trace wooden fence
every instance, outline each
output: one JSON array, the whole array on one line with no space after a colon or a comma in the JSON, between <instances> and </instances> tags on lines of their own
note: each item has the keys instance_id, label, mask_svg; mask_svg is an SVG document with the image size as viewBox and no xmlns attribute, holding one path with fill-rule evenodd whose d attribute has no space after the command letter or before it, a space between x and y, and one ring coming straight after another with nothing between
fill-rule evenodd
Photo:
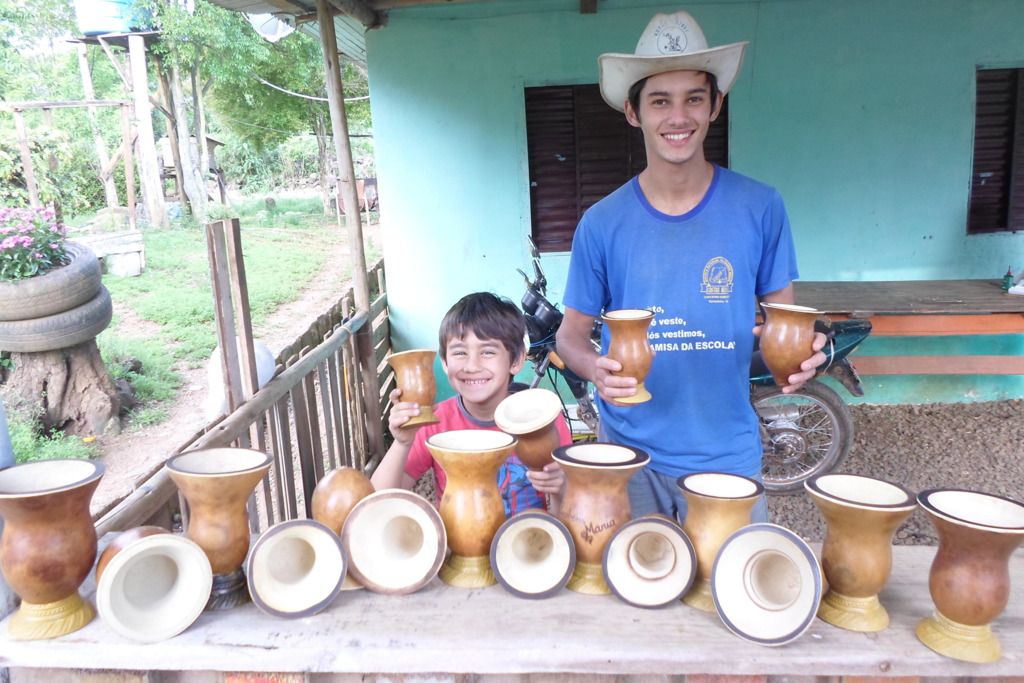
<instances>
[{"instance_id":1,"label":"wooden fence","mask_svg":"<svg viewBox=\"0 0 1024 683\"><path fill-rule=\"evenodd\" d=\"M350 290L278 356L278 365L284 368L249 400L221 420L211 424L177 449L176 453L200 449L232 446L247 437L252 444L262 444L275 460L256 494L252 530L257 533L282 520L310 517L311 498L314 487L327 471L344 465L366 471L384 454L370 452L369 430L385 430L388 395L395 382L385 359L390 351L390 334L383 260L371 267L369 275L371 299L370 310L356 310ZM162 467L97 522L97 533L102 534L148 523L169 525L180 508L176 488ZM368 424L364 409L364 388L359 376L355 344L361 334L372 344L377 368L382 424Z\"/></svg>"}]
</instances>

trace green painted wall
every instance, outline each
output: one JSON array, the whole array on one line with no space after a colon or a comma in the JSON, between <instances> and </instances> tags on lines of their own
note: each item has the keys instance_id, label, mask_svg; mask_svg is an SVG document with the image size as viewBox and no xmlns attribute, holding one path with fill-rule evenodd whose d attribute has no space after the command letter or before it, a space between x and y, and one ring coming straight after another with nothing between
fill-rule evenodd
<instances>
[{"instance_id":1,"label":"green painted wall","mask_svg":"<svg viewBox=\"0 0 1024 683\"><path fill-rule=\"evenodd\" d=\"M529 199L522 87L597 82L597 56L604 52L630 52L654 12L689 9L714 45L750 39L746 62L731 96L731 167L777 187L788 205L804 280L954 279L1000 277L1010 263L1015 271L1024 268L1024 234L967 236L965 230L972 152L975 67L1024 67L1024 3L1019 0L931 0L924 2L801 0L751 2L726 0L685 5L623 0L602 0L597 15L579 15L579 0L495 0L483 3L433 5L391 12L389 26L366 35L394 341L399 348L437 347L436 328L446 309L466 292L488 289L518 301L524 289L516 268L528 269ZM868 402L912 402L1024 397L1024 379L987 377L875 378L867 378ZM873 339L864 344L864 354L936 353L928 344L941 344L953 353L1024 353L1024 341L1007 336L935 340ZM543 258L554 302L560 299L568 255L550 253Z\"/></svg>"}]
</instances>

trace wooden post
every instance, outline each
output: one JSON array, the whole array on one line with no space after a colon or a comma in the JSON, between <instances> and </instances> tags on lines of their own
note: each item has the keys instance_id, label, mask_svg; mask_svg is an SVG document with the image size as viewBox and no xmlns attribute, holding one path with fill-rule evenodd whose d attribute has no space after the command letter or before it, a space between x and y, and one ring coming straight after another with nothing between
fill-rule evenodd
<instances>
[{"instance_id":1,"label":"wooden post","mask_svg":"<svg viewBox=\"0 0 1024 683\"><path fill-rule=\"evenodd\" d=\"M30 145L22 111L16 110L12 112L14 118L20 149L26 188L28 192L30 206L35 207L40 207L41 205L35 180Z\"/></svg>"},{"instance_id":2,"label":"wooden post","mask_svg":"<svg viewBox=\"0 0 1024 683\"><path fill-rule=\"evenodd\" d=\"M42 113L45 127L48 131L52 131L53 125L52 109L48 108L43 108ZM47 155L47 167L50 172L56 172L58 169L58 162L55 154L51 150Z\"/></svg>"},{"instance_id":3,"label":"wooden post","mask_svg":"<svg viewBox=\"0 0 1024 683\"><path fill-rule=\"evenodd\" d=\"M316 0L317 20L319 25L334 143L338 162L338 194L345 211L345 220L348 227L354 292L357 308L369 311L370 299L361 220L343 97L343 91L333 14L327 0ZM364 394L364 406L368 424L372 426L368 436L371 459L384 455L384 443L379 402L380 397L370 331L371 325L366 325L356 336Z\"/></svg>"},{"instance_id":4,"label":"wooden post","mask_svg":"<svg viewBox=\"0 0 1024 683\"><path fill-rule=\"evenodd\" d=\"M129 213L129 226L132 231L137 229L135 193L134 158L130 120L131 113L127 104L120 105L125 168L126 202ZM113 179L112 173L109 178Z\"/></svg>"},{"instance_id":5,"label":"wooden post","mask_svg":"<svg viewBox=\"0 0 1024 683\"><path fill-rule=\"evenodd\" d=\"M79 64L84 94L87 100L95 100L95 95L87 55L87 46L83 43L79 43L77 47ZM94 140L94 144L101 168L105 168L109 160L105 142L99 128L94 107L90 106L87 111ZM113 174L101 178L104 189L107 206L113 208L119 206L119 200Z\"/></svg>"},{"instance_id":6,"label":"wooden post","mask_svg":"<svg viewBox=\"0 0 1024 683\"><path fill-rule=\"evenodd\" d=\"M158 76L158 97L162 104L161 110L167 119L166 133L172 158L170 165L167 159L163 159L163 167L174 166L174 198L184 206L185 200L182 185L183 169L179 151L174 114L174 109L170 91L167 72L162 61L159 57L154 56L155 63Z\"/></svg>"},{"instance_id":7,"label":"wooden post","mask_svg":"<svg viewBox=\"0 0 1024 683\"><path fill-rule=\"evenodd\" d=\"M162 185L157 159L149 96L145 42L143 36L131 33L128 38L133 97L135 105L136 125L138 136L140 185L150 224L155 227L168 227L169 223L164 206Z\"/></svg>"}]
</instances>

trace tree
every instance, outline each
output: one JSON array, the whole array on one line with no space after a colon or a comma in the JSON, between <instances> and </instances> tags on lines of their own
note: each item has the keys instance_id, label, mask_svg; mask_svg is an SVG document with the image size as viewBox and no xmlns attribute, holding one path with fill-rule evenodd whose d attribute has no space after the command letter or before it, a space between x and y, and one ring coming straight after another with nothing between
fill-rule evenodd
<instances>
[{"instance_id":1,"label":"tree","mask_svg":"<svg viewBox=\"0 0 1024 683\"><path fill-rule=\"evenodd\" d=\"M329 179L333 149L329 142L331 132L320 43L309 36L298 32L273 45L258 59L248 64L249 69L236 78L219 80L214 86L211 106L225 126L260 148L281 143L290 136L308 134L316 135L318 171L325 214L331 211L331 188L334 182ZM346 109L351 132L359 134L371 133L369 100L364 98L369 94L366 74L354 64L344 62L343 77L346 87Z\"/></svg>"},{"instance_id":2,"label":"tree","mask_svg":"<svg viewBox=\"0 0 1024 683\"><path fill-rule=\"evenodd\" d=\"M176 163L190 210L199 222L205 222L207 201L207 179L210 166L207 145L207 128L204 97L211 83L220 78L237 78L237 73L264 49L242 16L199 0L191 12L175 0L140 0L135 4L141 10L150 12L162 33L161 39L150 48L154 56L166 104L164 112L169 118L168 135L177 152ZM189 142L194 135L195 147Z\"/></svg>"}]
</instances>

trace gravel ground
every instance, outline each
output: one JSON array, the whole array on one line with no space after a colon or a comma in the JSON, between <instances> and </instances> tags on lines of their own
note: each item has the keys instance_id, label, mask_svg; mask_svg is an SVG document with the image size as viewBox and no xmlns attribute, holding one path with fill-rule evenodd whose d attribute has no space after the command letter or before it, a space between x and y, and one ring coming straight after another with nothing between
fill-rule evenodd
<instances>
[{"instance_id":1,"label":"gravel ground","mask_svg":"<svg viewBox=\"0 0 1024 683\"><path fill-rule=\"evenodd\" d=\"M915 492L938 487L960 488L1024 500L1024 400L953 404L897 405L852 405L855 430L855 442L850 454L836 471L871 476L900 484ZM789 496L769 496L769 507L772 521L788 528L809 541L822 541L826 531L824 521L805 492ZM894 542L900 545L937 545L937 539L926 515L919 508L897 532Z\"/></svg>"}]
</instances>

